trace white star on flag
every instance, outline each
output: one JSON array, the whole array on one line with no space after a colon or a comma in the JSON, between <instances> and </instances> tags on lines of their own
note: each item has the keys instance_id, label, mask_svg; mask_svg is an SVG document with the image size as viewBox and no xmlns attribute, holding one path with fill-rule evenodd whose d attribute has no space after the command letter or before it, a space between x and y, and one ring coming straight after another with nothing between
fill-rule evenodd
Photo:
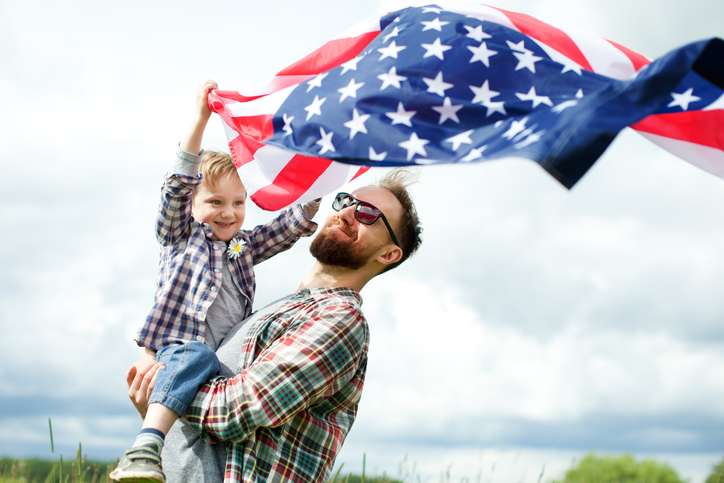
<instances>
[{"instance_id":1,"label":"white star on flag","mask_svg":"<svg viewBox=\"0 0 724 483\"><path fill-rule=\"evenodd\" d=\"M315 143L321 146L320 154L323 154L329 151L335 152L335 148L333 144L332 145L333 130L328 133L323 129L325 128L320 127L320 134L321 138Z\"/></svg>"},{"instance_id":2,"label":"white star on flag","mask_svg":"<svg viewBox=\"0 0 724 483\"><path fill-rule=\"evenodd\" d=\"M419 154L423 156L427 155L426 151L424 146L430 142L425 139L419 138L415 132L413 132L408 140L397 144L407 151L407 160L410 161L415 154Z\"/></svg>"},{"instance_id":3,"label":"white star on flag","mask_svg":"<svg viewBox=\"0 0 724 483\"><path fill-rule=\"evenodd\" d=\"M554 106L550 98L546 96L540 96L536 94L535 87L531 87L528 93L518 93L514 94L521 100L524 101L531 101L533 104L532 108L534 108L541 104L544 104L548 106Z\"/></svg>"},{"instance_id":4,"label":"white star on flag","mask_svg":"<svg viewBox=\"0 0 724 483\"><path fill-rule=\"evenodd\" d=\"M357 64L362 60L363 56L361 55L356 57L355 57L346 62L342 64L342 71L340 75L344 75L347 72L351 70L355 70L356 72Z\"/></svg>"},{"instance_id":5,"label":"white star on flag","mask_svg":"<svg viewBox=\"0 0 724 483\"><path fill-rule=\"evenodd\" d=\"M530 134L522 141L514 145L517 149L521 149L539 140L544 132L542 129L541 131L535 132Z\"/></svg>"},{"instance_id":6,"label":"white star on flag","mask_svg":"<svg viewBox=\"0 0 724 483\"><path fill-rule=\"evenodd\" d=\"M321 83L324 78L329 74L325 73L321 73L316 76L308 82L307 92L310 92L313 88L317 87L321 87Z\"/></svg>"},{"instance_id":7,"label":"white star on flag","mask_svg":"<svg viewBox=\"0 0 724 483\"><path fill-rule=\"evenodd\" d=\"M282 129L285 132L284 137L288 136L288 135L292 134L293 130L291 124L294 118L294 116L290 116L285 113L282 115L283 119L284 125Z\"/></svg>"},{"instance_id":8,"label":"white star on flag","mask_svg":"<svg viewBox=\"0 0 724 483\"><path fill-rule=\"evenodd\" d=\"M416 113L416 111L406 111L403 106L402 102L398 102L397 112L389 112L385 115L391 119L392 119L392 125L399 124L403 124L412 128L411 119Z\"/></svg>"},{"instance_id":9,"label":"white star on flag","mask_svg":"<svg viewBox=\"0 0 724 483\"><path fill-rule=\"evenodd\" d=\"M357 133L361 132L366 134L367 130L365 124L364 124L370 116L369 114L364 114L360 115L355 107L353 110L353 117L351 120L344 123L344 126L350 129L350 140L354 138Z\"/></svg>"},{"instance_id":10,"label":"white star on flag","mask_svg":"<svg viewBox=\"0 0 724 483\"><path fill-rule=\"evenodd\" d=\"M490 35L484 32L481 25L479 25L474 28L464 24L464 28L469 32L466 37L474 39L478 42L482 42L482 40L492 37Z\"/></svg>"},{"instance_id":11,"label":"white star on flag","mask_svg":"<svg viewBox=\"0 0 724 483\"><path fill-rule=\"evenodd\" d=\"M382 81L382 85L379 90L383 90L389 86L393 86L399 89L401 87L400 82L408 78L397 74L396 67L394 66L386 73L380 74L377 78Z\"/></svg>"},{"instance_id":12,"label":"white star on flag","mask_svg":"<svg viewBox=\"0 0 724 483\"><path fill-rule=\"evenodd\" d=\"M480 159L487 146L483 145L482 147L476 148L471 149L467 155L461 161L468 162L474 161Z\"/></svg>"},{"instance_id":13,"label":"white star on flag","mask_svg":"<svg viewBox=\"0 0 724 483\"><path fill-rule=\"evenodd\" d=\"M441 10L440 8L432 7L423 7L423 13L434 13L438 14L442 11Z\"/></svg>"},{"instance_id":14,"label":"white star on flag","mask_svg":"<svg viewBox=\"0 0 724 483\"><path fill-rule=\"evenodd\" d=\"M505 115L506 113L503 101L491 101L483 104L487 109L486 113L486 117L488 117L492 114L496 112Z\"/></svg>"},{"instance_id":15,"label":"white star on flag","mask_svg":"<svg viewBox=\"0 0 724 483\"><path fill-rule=\"evenodd\" d=\"M440 32L441 32L442 26L446 25L450 22L441 22L439 17L437 18L436 18L431 21L422 21L421 23L425 26L422 31L432 30L436 30Z\"/></svg>"},{"instance_id":16,"label":"white star on flag","mask_svg":"<svg viewBox=\"0 0 724 483\"><path fill-rule=\"evenodd\" d=\"M451 143L454 151L457 151L462 144L471 144L472 142L470 135L474 130L469 130L456 135L445 140L445 142Z\"/></svg>"},{"instance_id":17,"label":"white star on flag","mask_svg":"<svg viewBox=\"0 0 724 483\"><path fill-rule=\"evenodd\" d=\"M511 41L506 40L506 43L511 50L523 53L523 52L527 52L529 51L524 45L524 39L517 43L514 43Z\"/></svg>"},{"instance_id":18,"label":"white star on flag","mask_svg":"<svg viewBox=\"0 0 724 483\"><path fill-rule=\"evenodd\" d=\"M554 112L559 113L566 109L570 107L572 107L578 104L578 102L579 101L570 99L560 103L553 107L552 110Z\"/></svg>"},{"instance_id":19,"label":"white star on flag","mask_svg":"<svg viewBox=\"0 0 724 483\"><path fill-rule=\"evenodd\" d=\"M515 69L516 71L521 69L526 68L535 74L535 63L543 59L541 57L533 55L533 52L527 50L522 53L514 52L513 55L518 59L518 63Z\"/></svg>"},{"instance_id":20,"label":"white star on flag","mask_svg":"<svg viewBox=\"0 0 724 483\"><path fill-rule=\"evenodd\" d=\"M350 97L352 98L356 98L356 91L364 85L364 82L356 83L354 79L351 79L347 86L336 90L341 93L339 103L343 102L346 98Z\"/></svg>"},{"instance_id":21,"label":"white star on flag","mask_svg":"<svg viewBox=\"0 0 724 483\"><path fill-rule=\"evenodd\" d=\"M578 75L582 75L582 69L580 65L573 61L561 55L561 59L554 59L564 65L561 71L561 74L571 71Z\"/></svg>"},{"instance_id":22,"label":"white star on flag","mask_svg":"<svg viewBox=\"0 0 724 483\"><path fill-rule=\"evenodd\" d=\"M512 120L511 125L507 131L503 135L504 139L512 140L516 136L522 132L526 128L527 116L519 121L515 120Z\"/></svg>"},{"instance_id":23,"label":"white star on flag","mask_svg":"<svg viewBox=\"0 0 724 483\"><path fill-rule=\"evenodd\" d=\"M382 60L386 58L392 58L397 59L397 54L406 48L406 46L398 46L394 40L390 44L385 47L377 49L381 54L380 58L377 60Z\"/></svg>"},{"instance_id":24,"label":"white star on flag","mask_svg":"<svg viewBox=\"0 0 724 483\"><path fill-rule=\"evenodd\" d=\"M371 145L369 148L368 154L368 158L373 161L382 161L386 158L387 152L383 152L377 153Z\"/></svg>"},{"instance_id":25,"label":"white star on flag","mask_svg":"<svg viewBox=\"0 0 724 483\"><path fill-rule=\"evenodd\" d=\"M442 124L446 121L450 119L459 124L459 119L456 112L463 108L463 105L453 105L449 97L444 98L443 105L439 106L433 106L432 109L436 111L440 114L439 124Z\"/></svg>"},{"instance_id":26,"label":"white star on flag","mask_svg":"<svg viewBox=\"0 0 724 483\"><path fill-rule=\"evenodd\" d=\"M315 95L314 99L311 104L310 104L303 109L307 111L307 115L306 120L308 120L315 115L321 115L321 108L322 104L326 101L326 98L320 98Z\"/></svg>"},{"instance_id":27,"label":"white star on flag","mask_svg":"<svg viewBox=\"0 0 724 483\"><path fill-rule=\"evenodd\" d=\"M427 78L423 78L423 82L428 86L427 92L434 93L440 95L441 97L445 97L445 90L452 88L454 84L447 83L443 81L442 71L439 71L437 75L434 79Z\"/></svg>"},{"instance_id":28,"label":"white star on flag","mask_svg":"<svg viewBox=\"0 0 724 483\"><path fill-rule=\"evenodd\" d=\"M473 55L468 63L479 61L485 65L486 67L490 67L489 61L490 57L496 55L497 51L490 50L485 43L486 42L482 42L478 47L470 46L466 47L473 53Z\"/></svg>"},{"instance_id":29,"label":"white star on flag","mask_svg":"<svg viewBox=\"0 0 724 483\"><path fill-rule=\"evenodd\" d=\"M445 45L441 43L440 38L438 38L431 44L427 44L423 43L421 45L426 51L423 58L434 56L440 60L444 60L444 52L445 52L453 47Z\"/></svg>"},{"instance_id":30,"label":"white star on flag","mask_svg":"<svg viewBox=\"0 0 724 483\"><path fill-rule=\"evenodd\" d=\"M693 88L690 88L684 92L680 93L676 93L672 92L671 95L673 99L666 107L673 107L678 106L684 111L688 110L690 103L695 102L701 100L701 98L693 95Z\"/></svg>"},{"instance_id":31,"label":"white star on flag","mask_svg":"<svg viewBox=\"0 0 724 483\"><path fill-rule=\"evenodd\" d=\"M480 103L484 105L490 103L493 97L500 95L498 91L491 90L489 87L489 81L485 80L481 86L476 86L470 85L469 87L475 95L472 101L474 103Z\"/></svg>"},{"instance_id":32,"label":"white star on flag","mask_svg":"<svg viewBox=\"0 0 724 483\"><path fill-rule=\"evenodd\" d=\"M395 26L392 31L384 37L383 42L387 42L389 39L390 38L396 37L400 32L401 30L396 26Z\"/></svg>"}]
</instances>

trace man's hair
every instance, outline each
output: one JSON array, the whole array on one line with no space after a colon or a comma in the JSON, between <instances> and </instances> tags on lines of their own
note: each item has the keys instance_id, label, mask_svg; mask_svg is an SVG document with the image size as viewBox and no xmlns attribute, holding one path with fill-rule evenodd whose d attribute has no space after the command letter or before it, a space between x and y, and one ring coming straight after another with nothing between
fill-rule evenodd
<instances>
[{"instance_id":1,"label":"man's hair","mask_svg":"<svg viewBox=\"0 0 724 483\"><path fill-rule=\"evenodd\" d=\"M224 152L210 151L205 150L202 155L199 167L199 171L207 185L213 189L218 181L223 178L229 176L238 176L237 170L230 155Z\"/></svg>"},{"instance_id":2,"label":"man's hair","mask_svg":"<svg viewBox=\"0 0 724 483\"><path fill-rule=\"evenodd\" d=\"M416 181L415 177L411 172L401 169L397 169L387 173L378 183L378 186L389 190L396 198L402 207L402 214L396 232L403 253L401 259L397 262L386 267L381 273L392 269L401 264L415 252L420 247L422 229L416 209L409 192L406 188Z\"/></svg>"}]
</instances>

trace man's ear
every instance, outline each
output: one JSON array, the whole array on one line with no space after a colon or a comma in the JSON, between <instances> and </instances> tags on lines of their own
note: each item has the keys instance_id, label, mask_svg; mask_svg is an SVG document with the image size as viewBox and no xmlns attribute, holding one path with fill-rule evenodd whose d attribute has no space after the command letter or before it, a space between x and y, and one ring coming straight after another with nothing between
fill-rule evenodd
<instances>
[{"instance_id":1,"label":"man's ear","mask_svg":"<svg viewBox=\"0 0 724 483\"><path fill-rule=\"evenodd\" d=\"M395 263L399 261L402 257L402 249L395 245L389 244L375 259L380 263L384 265L390 265Z\"/></svg>"}]
</instances>

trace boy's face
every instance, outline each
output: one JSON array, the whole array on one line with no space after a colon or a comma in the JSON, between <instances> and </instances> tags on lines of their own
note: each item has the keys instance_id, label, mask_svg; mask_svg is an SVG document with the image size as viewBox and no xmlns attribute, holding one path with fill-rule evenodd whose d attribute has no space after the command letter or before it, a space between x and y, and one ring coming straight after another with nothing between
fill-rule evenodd
<instances>
[{"instance_id":1,"label":"boy's face","mask_svg":"<svg viewBox=\"0 0 724 483\"><path fill-rule=\"evenodd\" d=\"M195 191L192 202L192 215L197 222L209 224L213 233L218 239L229 242L240 229L245 217L246 190L238 177L233 175L220 178L212 189L203 179Z\"/></svg>"}]
</instances>

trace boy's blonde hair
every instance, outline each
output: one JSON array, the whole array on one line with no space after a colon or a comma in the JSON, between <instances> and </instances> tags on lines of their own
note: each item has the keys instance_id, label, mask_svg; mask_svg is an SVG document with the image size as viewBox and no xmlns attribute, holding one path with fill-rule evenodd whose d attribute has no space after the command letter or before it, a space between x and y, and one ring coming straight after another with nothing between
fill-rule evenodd
<instances>
[{"instance_id":1,"label":"boy's blonde hair","mask_svg":"<svg viewBox=\"0 0 724 483\"><path fill-rule=\"evenodd\" d=\"M238 173L236 168L230 155L224 152L210 151L204 151L202 155L199 167L199 171L204 181L210 188L214 189L219 180L227 176L234 176L238 177Z\"/></svg>"}]
</instances>

